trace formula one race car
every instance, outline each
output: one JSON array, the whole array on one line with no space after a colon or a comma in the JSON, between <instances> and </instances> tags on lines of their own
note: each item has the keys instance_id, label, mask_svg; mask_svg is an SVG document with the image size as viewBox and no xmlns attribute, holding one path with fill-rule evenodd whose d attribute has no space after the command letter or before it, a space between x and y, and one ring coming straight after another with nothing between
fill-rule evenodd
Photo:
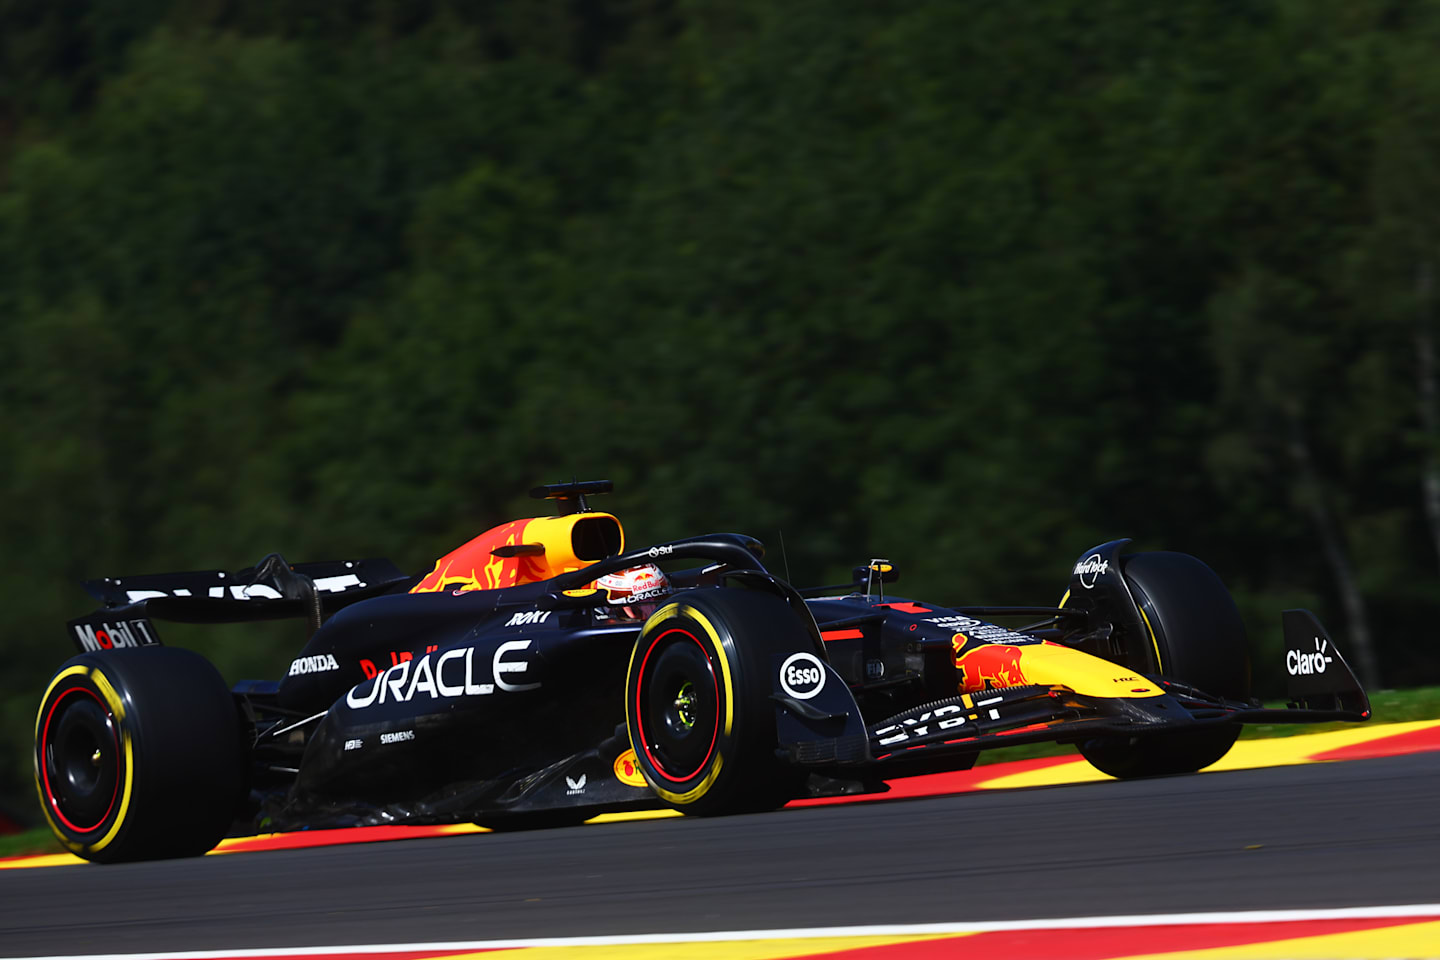
<instances>
[{"instance_id":1,"label":"formula one race car","mask_svg":"<svg viewBox=\"0 0 1440 960\"><path fill-rule=\"evenodd\" d=\"M1073 742L1090 763L1117 778L1193 772L1222 758L1245 722L1365 720L1369 701L1322 626L1304 610L1283 614L1290 707L1268 710L1252 699L1243 625L1225 586L1205 564L1183 553L1123 553L1124 539L1082 553L1058 607L947 607L885 594L897 573L884 559L857 566L852 584L800 591L764 568L762 544L747 535L715 534L626 550L620 521L587 505L607 480L542 486L531 493L559 502L560 515L505 523L448 554L424 577L406 576L386 560L292 565L273 555L251 569L106 579L85 584L104 608L68 625L81 652L58 671L42 698L36 725L36 782L47 820L66 847L92 861L118 861L199 854L228 834L380 823L474 822L500 830L577 823L604 811L666 806L701 816L770 809L796 797L883 791L894 777L968 768L982 749L1035 741ZM200 624L294 617L308 622L310 638L279 682L249 680L228 690L215 668L195 652L161 645L151 618ZM605 586L632 570L652 571L621 592ZM990 620L1016 616L1034 621L1011 630Z\"/></svg>"}]
</instances>

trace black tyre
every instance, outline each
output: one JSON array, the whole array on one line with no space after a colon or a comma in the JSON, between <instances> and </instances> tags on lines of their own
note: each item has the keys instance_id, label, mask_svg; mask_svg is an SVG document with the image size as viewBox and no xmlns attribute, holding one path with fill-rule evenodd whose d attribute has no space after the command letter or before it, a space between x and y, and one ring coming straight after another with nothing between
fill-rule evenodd
<instances>
[{"instance_id":1,"label":"black tyre","mask_svg":"<svg viewBox=\"0 0 1440 960\"><path fill-rule=\"evenodd\" d=\"M1153 653L1159 675L1218 696L1241 699L1250 695L1250 669L1243 622L1226 587L1210 567L1190 555L1168 552L1136 554L1124 559L1123 574L1141 611L1149 634L1144 640ZM1237 723L1159 735L1093 739L1080 744L1080 752L1094 767L1118 779L1195 772L1218 761L1229 751L1241 729Z\"/></svg>"},{"instance_id":2,"label":"black tyre","mask_svg":"<svg viewBox=\"0 0 1440 960\"><path fill-rule=\"evenodd\" d=\"M663 801L689 815L716 815L774 809L798 793L798 777L777 760L774 706L770 699L775 656L814 651L814 642L785 601L771 593L734 588L696 590L679 594L649 618L632 653L626 684L626 712L630 740L643 776Z\"/></svg>"},{"instance_id":3,"label":"black tyre","mask_svg":"<svg viewBox=\"0 0 1440 960\"><path fill-rule=\"evenodd\" d=\"M42 698L36 725L35 777L42 808L53 831L69 851L94 862L114 862L199 855L215 846L228 830L244 796L244 769L240 727L233 699L215 667L197 653L177 648L150 647L76 656L59 669Z\"/></svg>"}]
</instances>

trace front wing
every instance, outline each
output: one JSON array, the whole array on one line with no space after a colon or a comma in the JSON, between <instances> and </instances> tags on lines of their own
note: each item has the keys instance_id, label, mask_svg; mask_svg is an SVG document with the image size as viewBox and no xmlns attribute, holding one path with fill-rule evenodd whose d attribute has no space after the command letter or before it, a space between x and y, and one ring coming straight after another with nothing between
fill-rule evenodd
<instances>
[{"instance_id":1,"label":"front wing","mask_svg":"<svg viewBox=\"0 0 1440 960\"><path fill-rule=\"evenodd\" d=\"M1103 736L1136 736L1224 724L1317 722L1368 719L1368 703L1355 710L1337 703L1333 709L1266 708L1258 701L1225 700L1161 678L1150 678L1166 692L1163 696L1138 699L1092 697L1048 686L1020 686L962 695L918 706L866 726L863 751L857 737L803 738L780 743L781 756L800 766L823 767L875 766L882 776L902 776L967 766L981 750L1038 742L1076 742ZM813 730L827 718L813 717L806 726ZM781 701L781 708L794 707Z\"/></svg>"},{"instance_id":2,"label":"front wing","mask_svg":"<svg viewBox=\"0 0 1440 960\"><path fill-rule=\"evenodd\" d=\"M1226 699L1162 677L1147 677L1164 694L1140 698L1089 696L1058 685L1022 685L957 696L918 705L874 723L863 723L842 679L826 664L823 680L797 700L797 691L778 678L771 698L776 702L780 757L802 767L849 769L870 766L886 778L968 767L982 750L1035 742L1073 743L1099 737L1136 736L1242 723L1302 723L1369 720L1369 698L1320 622L1307 610L1285 610L1283 620L1289 703L1285 709L1265 708L1259 700Z\"/></svg>"}]
</instances>

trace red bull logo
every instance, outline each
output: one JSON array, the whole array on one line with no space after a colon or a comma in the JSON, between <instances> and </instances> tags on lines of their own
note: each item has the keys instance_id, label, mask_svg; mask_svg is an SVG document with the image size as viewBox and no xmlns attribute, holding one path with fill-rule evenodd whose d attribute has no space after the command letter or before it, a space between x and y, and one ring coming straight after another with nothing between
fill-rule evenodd
<instances>
[{"instance_id":1,"label":"red bull logo","mask_svg":"<svg viewBox=\"0 0 1440 960\"><path fill-rule=\"evenodd\" d=\"M1027 681L1021 667L1022 648L1005 644L981 644L963 654L957 654L955 662L958 674L958 691L965 693L978 693L986 690L1025 685ZM957 646L963 644L962 635L956 635Z\"/></svg>"}]
</instances>

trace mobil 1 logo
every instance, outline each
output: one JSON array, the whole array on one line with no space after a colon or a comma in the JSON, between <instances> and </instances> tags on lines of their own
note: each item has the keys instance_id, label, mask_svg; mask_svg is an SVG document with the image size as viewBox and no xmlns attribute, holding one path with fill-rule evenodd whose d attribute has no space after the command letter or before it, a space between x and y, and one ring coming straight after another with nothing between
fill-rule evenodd
<instances>
[{"instance_id":1,"label":"mobil 1 logo","mask_svg":"<svg viewBox=\"0 0 1440 960\"><path fill-rule=\"evenodd\" d=\"M160 641L150 621L146 618L106 620L99 616L92 616L69 622L76 646L82 652L96 652L110 649L160 645Z\"/></svg>"}]
</instances>

